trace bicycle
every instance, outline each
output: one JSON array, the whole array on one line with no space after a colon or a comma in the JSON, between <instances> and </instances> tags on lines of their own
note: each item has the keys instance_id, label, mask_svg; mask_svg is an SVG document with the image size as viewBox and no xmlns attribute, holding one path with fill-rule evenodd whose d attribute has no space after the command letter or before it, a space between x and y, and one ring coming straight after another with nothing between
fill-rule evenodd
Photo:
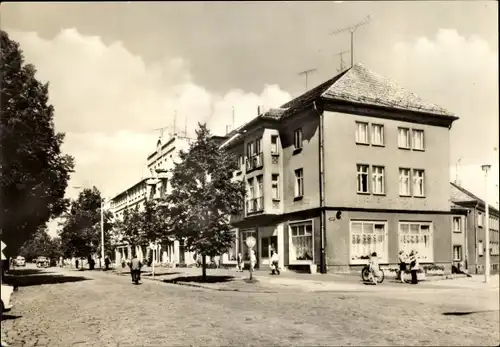
<instances>
[{"instance_id":1,"label":"bicycle","mask_svg":"<svg viewBox=\"0 0 500 347\"><path fill-rule=\"evenodd\" d=\"M370 279L370 269L369 265L365 265L362 270L361 273L362 280L365 282L371 282ZM384 271L381 269L379 269L379 271L378 276L375 276L378 284L382 283L384 281L385 277Z\"/></svg>"}]
</instances>

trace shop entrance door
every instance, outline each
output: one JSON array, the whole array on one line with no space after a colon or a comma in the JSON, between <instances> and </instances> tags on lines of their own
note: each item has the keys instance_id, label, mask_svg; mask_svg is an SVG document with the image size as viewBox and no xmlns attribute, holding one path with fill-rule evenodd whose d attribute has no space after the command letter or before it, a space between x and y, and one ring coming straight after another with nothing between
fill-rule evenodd
<instances>
[{"instance_id":1,"label":"shop entrance door","mask_svg":"<svg viewBox=\"0 0 500 347\"><path fill-rule=\"evenodd\" d=\"M278 245L277 240L277 236L272 236L268 237L263 237L261 240L261 245L262 263L268 265L270 264L271 252L271 248L273 248L279 253L280 250L277 249Z\"/></svg>"}]
</instances>

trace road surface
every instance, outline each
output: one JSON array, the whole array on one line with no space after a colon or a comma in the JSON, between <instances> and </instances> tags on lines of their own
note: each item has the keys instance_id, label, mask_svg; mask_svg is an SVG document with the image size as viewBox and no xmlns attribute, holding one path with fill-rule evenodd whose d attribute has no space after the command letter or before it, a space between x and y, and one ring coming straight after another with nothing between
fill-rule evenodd
<instances>
[{"instance_id":1,"label":"road surface","mask_svg":"<svg viewBox=\"0 0 500 347\"><path fill-rule=\"evenodd\" d=\"M445 288L413 288L387 292L383 290L352 292L321 292L309 293L288 291L281 293L258 293L222 292L163 283L144 279L141 285L133 285L129 277L95 271L79 271L51 268L38 273L39 269L28 269L18 290L13 297L14 308L2 323L2 340L13 346L48 346L52 347L85 346L266 346L369 345L468 345L499 345L499 333L498 290L449 289Z\"/></svg>"}]
</instances>

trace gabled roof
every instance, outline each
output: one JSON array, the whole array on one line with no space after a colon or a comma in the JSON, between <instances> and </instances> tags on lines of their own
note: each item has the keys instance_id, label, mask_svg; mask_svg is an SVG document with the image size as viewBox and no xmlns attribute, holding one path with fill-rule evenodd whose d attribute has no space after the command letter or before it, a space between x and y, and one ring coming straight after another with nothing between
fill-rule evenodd
<instances>
[{"instance_id":1,"label":"gabled roof","mask_svg":"<svg viewBox=\"0 0 500 347\"><path fill-rule=\"evenodd\" d=\"M452 112L448 111L442 107L422 99L414 93L409 91L390 80L375 73L359 63L284 104L280 108L271 110L256 117L250 121L238 128L236 132L240 131L257 122L265 119L270 120L279 121L301 109L310 105L315 101L319 99L345 102L362 105L389 108L414 112L417 112L439 117L450 117L457 119ZM235 134L229 133L230 137Z\"/></svg>"},{"instance_id":2,"label":"gabled roof","mask_svg":"<svg viewBox=\"0 0 500 347\"><path fill-rule=\"evenodd\" d=\"M483 200L466 189L450 181L451 186L450 201L452 204L456 204L460 205L462 203L478 203L485 206L485 201ZM489 205L489 209L493 211L498 214L498 209L493 206Z\"/></svg>"},{"instance_id":3,"label":"gabled roof","mask_svg":"<svg viewBox=\"0 0 500 347\"><path fill-rule=\"evenodd\" d=\"M422 99L414 93L409 91L390 80L375 73L361 64L356 64L348 70L327 89L323 92L321 96L326 99L350 102L374 106L387 107L415 112L419 112L441 116L454 116L454 114L440 106Z\"/></svg>"}]
</instances>

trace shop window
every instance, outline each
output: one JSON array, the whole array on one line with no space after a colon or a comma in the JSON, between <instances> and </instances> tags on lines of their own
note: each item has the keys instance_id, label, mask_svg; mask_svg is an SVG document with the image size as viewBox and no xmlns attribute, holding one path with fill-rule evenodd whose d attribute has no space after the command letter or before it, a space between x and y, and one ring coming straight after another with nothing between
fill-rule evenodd
<instances>
[{"instance_id":1,"label":"shop window","mask_svg":"<svg viewBox=\"0 0 500 347\"><path fill-rule=\"evenodd\" d=\"M366 263L373 252L377 252L377 256L383 264L388 262L388 248L387 225L386 221L351 221L350 226L350 264L362 264Z\"/></svg>"},{"instance_id":2,"label":"shop window","mask_svg":"<svg viewBox=\"0 0 500 347\"><path fill-rule=\"evenodd\" d=\"M290 241L289 258L291 263L296 262L303 262L301 261L311 262L313 259L313 225L312 221L305 222L295 223L290 224Z\"/></svg>"},{"instance_id":3,"label":"shop window","mask_svg":"<svg viewBox=\"0 0 500 347\"><path fill-rule=\"evenodd\" d=\"M418 256L421 262L433 262L433 234L432 223L428 222L399 222L399 249L404 251L407 255L413 250L418 251Z\"/></svg>"}]
</instances>

